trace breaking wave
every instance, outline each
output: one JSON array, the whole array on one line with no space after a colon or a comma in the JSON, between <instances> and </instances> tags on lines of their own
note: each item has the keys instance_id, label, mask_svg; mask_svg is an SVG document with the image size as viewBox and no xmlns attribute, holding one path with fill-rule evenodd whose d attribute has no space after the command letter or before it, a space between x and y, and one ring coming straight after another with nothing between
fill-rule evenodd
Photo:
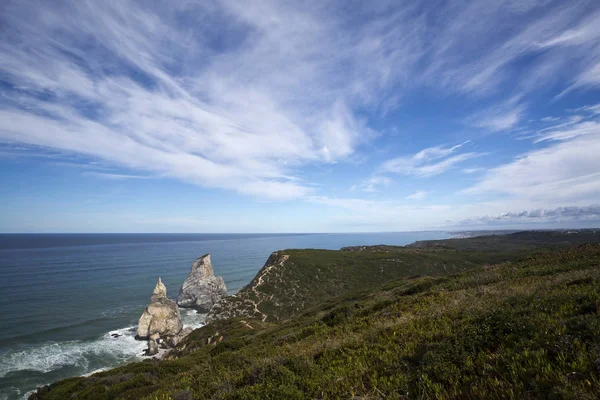
<instances>
[{"instance_id":1,"label":"breaking wave","mask_svg":"<svg viewBox=\"0 0 600 400\"><path fill-rule=\"evenodd\" d=\"M107 332L96 340L86 341L75 340L58 342L48 342L34 345L22 346L12 349L1 355L0 370L0 400L19 398L27 398L29 394L39 386L71 376L87 376L116 366L123 363L141 360L143 352L146 347L146 342L134 340L138 326L131 326ZM181 309L182 324L196 329L204 325L205 314L200 314L188 309ZM29 377L28 388L23 388L23 379L25 375Z\"/></svg>"}]
</instances>

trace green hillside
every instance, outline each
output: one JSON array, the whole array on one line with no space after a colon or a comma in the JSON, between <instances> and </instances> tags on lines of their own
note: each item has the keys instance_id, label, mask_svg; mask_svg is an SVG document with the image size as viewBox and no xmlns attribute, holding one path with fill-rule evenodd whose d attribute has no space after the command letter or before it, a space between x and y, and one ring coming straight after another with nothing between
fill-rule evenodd
<instances>
[{"instance_id":1,"label":"green hillside","mask_svg":"<svg viewBox=\"0 0 600 400\"><path fill-rule=\"evenodd\" d=\"M300 303L291 311L285 307L287 292L274 285L270 290L275 307L262 309L268 316L242 317L216 321L192 333L166 361L153 360L127 365L86 378L71 378L41 389L32 399L323 399L349 398L378 399L447 399L514 398L597 399L600 394L600 244L574 245L557 241L548 247L561 247L544 251L516 246L499 250L484 246L478 251L424 245L408 248L373 247L353 248L337 252L291 250L278 253L272 257L290 256L284 262L291 270L272 269L285 283L288 272L299 270L313 271L304 279L297 273L297 287L324 299L314 306ZM312 290L305 285L328 281ZM314 270L323 270L318 281L314 276ZM394 272L404 277L392 280ZM346 288L333 290L347 282ZM498 258L510 260L497 264Z\"/></svg>"},{"instance_id":2,"label":"green hillside","mask_svg":"<svg viewBox=\"0 0 600 400\"><path fill-rule=\"evenodd\" d=\"M287 319L326 300L359 290L380 286L398 278L419 275L438 275L464 271L491 262L504 261L515 256L515 252L498 254L489 252L473 251L468 252L436 248L426 249L385 246L372 246L367 248L349 248L338 251L326 250L285 250L276 252L271 255L265 265L249 285L241 289L238 293L223 300L213 307L208 316L209 321L228 319L234 317L254 318L266 321L278 321Z\"/></svg>"}]
</instances>

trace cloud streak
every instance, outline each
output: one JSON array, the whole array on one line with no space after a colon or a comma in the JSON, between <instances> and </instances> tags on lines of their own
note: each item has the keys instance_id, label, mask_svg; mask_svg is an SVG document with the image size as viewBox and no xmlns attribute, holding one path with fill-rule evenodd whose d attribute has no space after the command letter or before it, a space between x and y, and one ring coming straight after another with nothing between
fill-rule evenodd
<instances>
[{"instance_id":1,"label":"cloud streak","mask_svg":"<svg viewBox=\"0 0 600 400\"><path fill-rule=\"evenodd\" d=\"M525 106L518 103L518 98L510 100L504 104L500 104L478 112L467 119L467 123L470 125L494 132L505 131L512 129L519 124L525 111Z\"/></svg>"},{"instance_id":2,"label":"cloud streak","mask_svg":"<svg viewBox=\"0 0 600 400\"><path fill-rule=\"evenodd\" d=\"M590 203L600 198L600 170L598 162L598 154L600 154L600 125L595 121L585 121L577 123L561 124L556 128L543 131L536 141L550 144L518 156L513 161L488 170L477 184L465 190L464 193L474 195L498 194L510 196L511 202L516 200L541 204L552 204L569 202Z\"/></svg>"},{"instance_id":3,"label":"cloud streak","mask_svg":"<svg viewBox=\"0 0 600 400\"><path fill-rule=\"evenodd\" d=\"M381 169L384 172L423 177L430 177L444 173L461 163L470 159L481 156L483 154L472 152L458 153L459 149L469 142L467 142L451 147L445 147L439 146L427 148L418 152L412 156L407 156L399 157L389 160L382 164Z\"/></svg>"},{"instance_id":4,"label":"cloud streak","mask_svg":"<svg viewBox=\"0 0 600 400\"><path fill-rule=\"evenodd\" d=\"M429 193L429 192L421 190L419 190L407 196L406 197L407 200L423 200Z\"/></svg>"}]
</instances>

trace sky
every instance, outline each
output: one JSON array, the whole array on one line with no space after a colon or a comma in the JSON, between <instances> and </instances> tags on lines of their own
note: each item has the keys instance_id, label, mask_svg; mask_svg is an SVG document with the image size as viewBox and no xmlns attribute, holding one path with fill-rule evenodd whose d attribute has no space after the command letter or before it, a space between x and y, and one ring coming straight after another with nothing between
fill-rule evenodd
<instances>
[{"instance_id":1,"label":"sky","mask_svg":"<svg viewBox=\"0 0 600 400\"><path fill-rule=\"evenodd\" d=\"M170 1L89 0L63 1L4 0L0 6L0 232L349 232L600 227L600 1L556 1L535 0L417 1L238 1L234 0Z\"/></svg>"}]
</instances>

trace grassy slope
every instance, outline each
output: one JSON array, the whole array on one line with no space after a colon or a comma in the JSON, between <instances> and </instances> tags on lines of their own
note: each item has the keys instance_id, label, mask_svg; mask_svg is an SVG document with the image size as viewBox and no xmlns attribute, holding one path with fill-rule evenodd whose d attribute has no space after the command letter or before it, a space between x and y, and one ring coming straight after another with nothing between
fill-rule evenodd
<instances>
[{"instance_id":1,"label":"grassy slope","mask_svg":"<svg viewBox=\"0 0 600 400\"><path fill-rule=\"evenodd\" d=\"M224 299L212 309L208 316L208 321L220 320L234 317L253 318L269 321L279 321L287 319L310 307L332 298L359 290L376 287L395 279L417 275L438 275L459 272L479 266L506 261L540 249L600 241L600 233L592 230L582 230L572 234L557 231L539 232L521 232L509 235L495 235L464 239L456 239L418 242L408 247L388 246L361 246L344 248L340 251L322 250L285 250L273 253L251 283L234 295Z\"/></svg>"},{"instance_id":2,"label":"grassy slope","mask_svg":"<svg viewBox=\"0 0 600 400\"><path fill-rule=\"evenodd\" d=\"M378 286L397 278L420 274L431 275L461 271L483 265L492 255L479 252L460 252L455 250L437 249L412 249L400 247L374 247L362 252L319 250L285 250L274 253L254 280L235 295L222 300L209 314L209 320L237 317L255 318L270 321L284 320L309 307L315 306L325 300L361 289Z\"/></svg>"},{"instance_id":3,"label":"grassy slope","mask_svg":"<svg viewBox=\"0 0 600 400\"><path fill-rule=\"evenodd\" d=\"M596 244L540 253L520 261L467 271L450 276L406 278L387 283L384 287L327 301L283 323L244 319L218 321L192 333L179 350L178 359L131 364L87 378L71 378L41 390L36 399L93 399L136 398L159 399L223 398L349 398L353 396L372 398L598 398L600 394L600 319L598 315L600 302L600 245Z\"/></svg>"},{"instance_id":4,"label":"grassy slope","mask_svg":"<svg viewBox=\"0 0 600 400\"><path fill-rule=\"evenodd\" d=\"M208 321L238 317L255 318L267 321L278 321L287 319L310 307L314 306L326 300L359 290L379 286L395 279L417 275L438 275L468 270L485 264L508 260L515 257L518 252L463 251L451 249L433 248L427 249L385 246L367 247L362 251L347 250L343 251L319 250L285 250L273 253L265 265L254 280L235 295L225 298L210 311Z\"/></svg>"}]
</instances>

